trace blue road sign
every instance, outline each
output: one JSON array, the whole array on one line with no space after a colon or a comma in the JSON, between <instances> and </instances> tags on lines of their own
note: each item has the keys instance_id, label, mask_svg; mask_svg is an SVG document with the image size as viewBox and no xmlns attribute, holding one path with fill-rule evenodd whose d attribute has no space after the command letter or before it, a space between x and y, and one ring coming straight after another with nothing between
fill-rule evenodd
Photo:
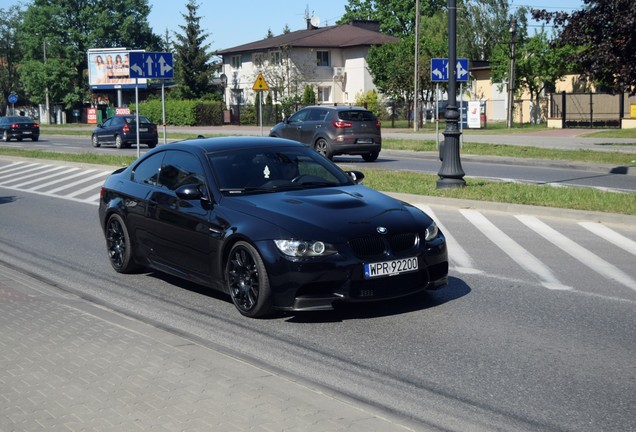
<instances>
[{"instance_id":1,"label":"blue road sign","mask_svg":"<svg viewBox=\"0 0 636 432\"><path fill-rule=\"evenodd\" d=\"M17 103L18 99L18 97L15 93L11 93L8 97L8 102L12 104L13 104Z\"/></svg>"},{"instance_id":2,"label":"blue road sign","mask_svg":"<svg viewBox=\"0 0 636 432\"><path fill-rule=\"evenodd\" d=\"M448 58L431 58L431 82L448 82ZM467 82L469 77L469 63L467 58L458 58L455 69L456 73L456 80L459 82Z\"/></svg>"},{"instance_id":3,"label":"blue road sign","mask_svg":"<svg viewBox=\"0 0 636 432\"><path fill-rule=\"evenodd\" d=\"M132 51L129 53L130 73L130 78L142 78L165 79L169 79L174 77L173 61L173 57L172 53L162 52L142 52Z\"/></svg>"}]
</instances>

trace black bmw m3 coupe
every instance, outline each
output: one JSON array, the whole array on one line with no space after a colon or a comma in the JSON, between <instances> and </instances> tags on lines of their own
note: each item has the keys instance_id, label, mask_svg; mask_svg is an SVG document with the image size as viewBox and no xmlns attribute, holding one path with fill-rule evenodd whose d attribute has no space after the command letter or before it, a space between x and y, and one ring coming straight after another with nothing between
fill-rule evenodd
<instances>
[{"instance_id":1,"label":"black bmw m3 coupe","mask_svg":"<svg viewBox=\"0 0 636 432\"><path fill-rule=\"evenodd\" d=\"M365 175L355 171L346 172L312 149L296 141L267 137L226 137L188 140L160 146L148 152L128 167L117 170L106 180L101 191L99 218L105 237L108 257L113 268L122 274L150 268L228 293L240 314L251 317L260 317L276 311L330 310L336 302L381 301L441 287L447 283L448 263L445 237L431 218L416 207L359 184Z\"/></svg>"}]
</instances>

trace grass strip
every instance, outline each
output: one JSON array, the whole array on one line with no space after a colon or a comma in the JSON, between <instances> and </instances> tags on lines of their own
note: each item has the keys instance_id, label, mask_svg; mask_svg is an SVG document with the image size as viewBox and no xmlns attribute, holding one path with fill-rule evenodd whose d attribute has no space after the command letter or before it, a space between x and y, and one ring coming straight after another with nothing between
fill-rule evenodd
<instances>
[{"instance_id":1,"label":"grass strip","mask_svg":"<svg viewBox=\"0 0 636 432\"><path fill-rule=\"evenodd\" d=\"M636 215L636 194L630 194L602 191L596 189L568 187L556 187L548 185L536 185L521 183L498 182L479 179L465 178L467 187L450 189L436 189L438 176L405 171L394 171L366 168L364 184L372 188L383 191L452 198L551 207L632 215ZM137 158L132 156L102 155L87 153L76 154L0 147L0 155L19 157L65 161L81 163L117 166L127 166Z\"/></svg>"}]
</instances>

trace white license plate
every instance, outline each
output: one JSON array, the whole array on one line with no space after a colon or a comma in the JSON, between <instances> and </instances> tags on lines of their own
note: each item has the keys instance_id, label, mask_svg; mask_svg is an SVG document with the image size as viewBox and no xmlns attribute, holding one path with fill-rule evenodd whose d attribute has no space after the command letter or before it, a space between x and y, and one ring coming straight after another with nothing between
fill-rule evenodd
<instances>
[{"instance_id":1,"label":"white license plate","mask_svg":"<svg viewBox=\"0 0 636 432\"><path fill-rule=\"evenodd\" d=\"M373 143L373 139L359 139L358 138L357 143L362 144L371 144Z\"/></svg>"},{"instance_id":2,"label":"white license plate","mask_svg":"<svg viewBox=\"0 0 636 432\"><path fill-rule=\"evenodd\" d=\"M30 131L23 131L23 134L26 135L33 133Z\"/></svg>"},{"instance_id":3,"label":"white license plate","mask_svg":"<svg viewBox=\"0 0 636 432\"><path fill-rule=\"evenodd\" d=\"M148 128L140 128L140 130L139 128L140 132L147 132L148 130Z\"/></svg>"},{"instance_id":4,"label":"white license plate","mask_svg":"<svg viewBox=\"0 0 636 432\"><path fill-rule=\"evenodd\" d=\"M375 263L364 263L364 275L365 279L369 279L379 277L398 275L404 273L413 272L418 270L418 259L414 257L402 259Z\"/></svg>"}]
</instances>

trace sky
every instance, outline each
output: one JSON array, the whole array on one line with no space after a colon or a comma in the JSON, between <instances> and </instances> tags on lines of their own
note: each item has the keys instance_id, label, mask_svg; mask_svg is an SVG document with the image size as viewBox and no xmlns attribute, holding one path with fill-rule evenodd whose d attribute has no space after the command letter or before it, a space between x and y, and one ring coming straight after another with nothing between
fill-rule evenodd
<instances>
[{"instance_id":1,"label":"sky","mask_svg":"<svg viewBox=\"0 0 636 432\"><path fill-rule=\"evenodd\" d=\"M270 28L274 35L282 34L286 24L292 31L306 29L306 11L311 15L320 18L320 26L335 25L344 13L347 0L322 0L311 3L295 0L284 0L266 1L244 0L223 1L213 0L199 0L197 15L201 17L201 25L210 35L207 41L212 50L225 49L263 39ZM164 35L167 28L171 32L182 32L178 25L184 25L185 21L182 15L187 13L187 0L148 0L152 8L149 18L150 25L155 33ZM509 0L513 11L522 6L553 11L561 10L571 12L582 8L584 0Z\"/></svg>"}]
</instances>

